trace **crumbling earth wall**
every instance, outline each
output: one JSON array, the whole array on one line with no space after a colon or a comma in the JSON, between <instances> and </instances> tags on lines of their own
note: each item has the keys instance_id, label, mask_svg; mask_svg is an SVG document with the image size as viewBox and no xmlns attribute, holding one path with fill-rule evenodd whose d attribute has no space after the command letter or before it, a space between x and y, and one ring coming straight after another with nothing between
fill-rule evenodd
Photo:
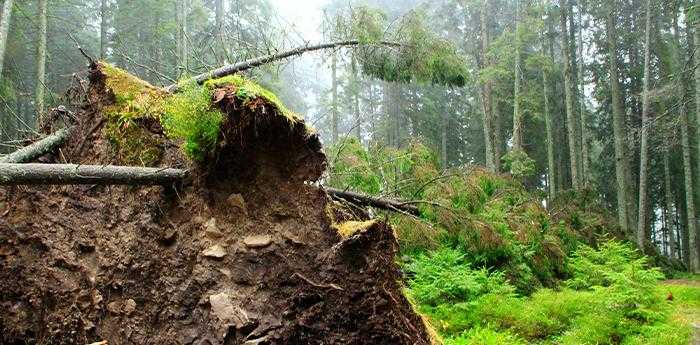
<instances>
[{"instance_id":1,"label":"crumbling earth wall","mask_svg":"<svg viewBox=\"0 0 700 345\"><path fill-rule=\"evenodd\" d=\"M401 292L400 274L393 260L398 246L392 231L379 221L343 238L334 228L334 223L358 217L337 211L324 191L310 182L318 179L326 165L318 139L301 121L291 124L279 115L274 106L260 101L247 107L236 96L235 90L225 86L217 95L215 105L227 115L216 154L203 163L192 163L181 154L176 144L166 138L157 124L147 121L136 122L162 150L155 165L188 168L194 177L181 185L161 187L95 186L34 186L0 187L0 344L86 344L104 340L111 344L427 344L431 341L425 326ZM91 164L121 164L106 136L103 108L114 102L114 92L105 86L105 73L93 69L85 106L76 114L76 128L67 144L44 161Z\"/></svg>"}]
</instances>

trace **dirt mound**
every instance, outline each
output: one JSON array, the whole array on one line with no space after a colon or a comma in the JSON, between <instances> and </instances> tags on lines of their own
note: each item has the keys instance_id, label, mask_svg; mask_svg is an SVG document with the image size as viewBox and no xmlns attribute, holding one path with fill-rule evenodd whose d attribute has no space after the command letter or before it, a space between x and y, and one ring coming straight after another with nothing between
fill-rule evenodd
<instances>
[{"instance_id":1,"label":"dirt mound","mask_svg":"<svg viewBox=\"0 0 700 345\"><path fill-rule=\"evenodd\" d=\"M290 122L275 105L261 98L242 101L233 85L216 88L212 102L226 114L215 153L199 164L191 163L165 135L157 122L142 117L129 123L140 134L131 145L140 151L149 144L155 166L187 167L193 173L192 181L176 187L74 186L0 188L0 311L0 344L84 344L104 340L111 344L429 344L430 338L424 325L401 292L400 273L393 261L397 246L393 232L385 224L370 222L345 237L338 235L335 223L359 218L336 210L324 191L310 183L321 175L326 163L317 137L298 119ZM93 71L85 105L77 114L76 129L65 147L44 160L88 164L123 163L126 159L120 143L109 137L110 120L103 114L118 98L101 71Z\"/></svg>"}]
</instances>

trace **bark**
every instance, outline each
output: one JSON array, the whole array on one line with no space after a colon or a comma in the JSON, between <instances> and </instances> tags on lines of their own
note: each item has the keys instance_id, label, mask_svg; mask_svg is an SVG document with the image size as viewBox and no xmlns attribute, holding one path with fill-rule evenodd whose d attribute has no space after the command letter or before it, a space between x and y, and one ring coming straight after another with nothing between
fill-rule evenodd
<instances>
[{"instance_id":1,"label":"bark","mask_svg":"<svg viewBox=\"0 0 700 345\"><path fill-rule=\"evenodd\" d=\"M35 92L35 98L36 116L40 116L44 113L45 107L45 90L46 86L45 81L46 56L47 34L47 0L39 0L38 5L39 18L37 48L37 76Z\"/></svg>"},{"instance_id":2,"label":"bark","mask_svg":"<svg viewBox=\"0 0 700 345\"><path fill-rule=\"evenodd\" d=\"M72 129L72 127L64 128L50 135L45 138L25 147L7 155L0 157L0 163L22 163L31 161L41 156L50 152L60 145L66 140Z\"/></svg>"},{"instance_id":3,"label":"bark","mask_svg":"<svg viewBox=\"0 0 700 345\"><path fill-rule=\"evenodd\" d=\"M177 59L177 63L178 75L182 75L187 73L188 68L187 33L187 0L176 0L176 18L177 32L176 39L177 53L176 51Z\"/></svg>"},{"instance_id":4,"label":"bark","mask_svg":"<svg viewBox=\"0 0 700 345\"><path fill-rule=\"evenodd\" d=\"M107 14L108 9L107 0L101 0L100 7L100 59L104 60L106 59L108 38L107 35L108 35L107 18L108 12Z\"/></svg>"},{"instance_id":5,"label":"bark","mask_svg":"<svg viewBox=\"0 0 700 345\"><path fill-rule=\"evenodd\" d=\"M646 0L645 46L644 53L644 73L642 97L642 114L640 160L639 189L638 223L636 240L640 248L643 248L645 239L647 238L648 218L649 218L648 193L649 153L649 128L652 124L650 120L649 80L651 76L650 66L651 52L650 42L651 26L651 0Z\"/></svg>"},{"instance_id":6,"label":"bark","mask_svg":"<svg viewBox=\"0 0 700 345\"><path fill-rule=\"evenodd\" d=\"M700 261L698 257L697 244L696 240L697 234L696 213L693 188L693 177L691 157L691 151L689 139L689 126L688 115L686 111L682 111L681 118L681 130L684 172L685 180L686 202L688 225L688 241L690 249L689 252L689 270L694 273L700 272Z\"/></svg>"},{"instance_id":7,"label":"bark","mask_svg":"<svg viewBox=\"0 0 700 345\"><path fill-rule=\"evenodd\" d=\"M612 105L613 128L615 155L615 164L616 176L618 221L623 230L629 233L633 224L630 220L631 204L632 198L629 191L628 182L632 182L627 179L629 169L627 153L625 115L622 103L621 87L619 82L617 60L617 37L615 25L615 12L612 8L608 13L606 24L608 50Z\"/></svg>"},{"instance_id":8,"label":"bark","mask_svg":"<svg viewBox=\"0 0 700 345\"><path fill-rule=\"evenodd\" d=\"M360 87L360 80L357 67L357 60L353 57L351 61L351 70L353 81L352 99L353 103L354 123L355 129L354 127L355 135L360 143L362 142L361 131L362 124L362 120L360 116L360 103L359 99Z\"/></svg>"},{"instance_id":9,"label":"bark","mask_svg":"<svg viewBox=\"0 0 700 345\"><path fill-rule=\"evenodd\" d=\"M2 16L0 19L0 77L2 76L7 39L9 32L9 28L12 14L13 4L13 0L5 0L3 5L2 12Z\"/></svg>"},{"instance_id":10,"label":"bark","mask_svg":"<svg viewBox=\"0 0 700 345\"><path fill-rule=\"evenodd\" d=\"M676 247L676 239L673 228L673 198L671 186L670 165L669 159L670 149L667 145L667 149L664 153L664 181L665 203L665 216L666 230L668 234L669 257L674 258L678 258Z\"/></svg>"},{"instance_id":11,"label":"bark","mask_svg":"<svg viewBox=\"0 0 700 345\"><path fill-rule=\"evenodd\" d=\"M187 170L167 168L150 168L138 167L63 164L46 164L28 163L24 164L2 163L0 167L0 185L34 185L87 184L110 185L165 185L180 181L188 176Z\"/></svg>"},{"instance_id":12,"label":"bark","mask_svg":"<svg viewBox=\"0 0 700 345\"><path fill-rule=\"evenodd\" d=\"M323 187L329 195L335 199L340 199L361 205L374 207L388 210L405 212L416 216L420 215L418 208L410 202L395 200L391 199L377 198L354 192L341 190L333 188Z\"/></svg>"},{"instance_id":13,"label":"bark","mask_svg":"<svg viewBox=\"0 0 700 345\"><path fill-rule=\"evenodd\" d=\"M483 112L484 141L485 143L485 160L487 168L492 172L499 172L499 151L497 148L497 137L495 129L496 118L494 108L494 102L492 94L492 81L486 80L481 88L481 100ZM488 13L488 7L489 1L484 0L481 9L480 17L481 25L481 61L482 69L490 66L490 60L487 55L489 46Z\"/></svg>"},{"instance_id":14,"label":"bark","mask_svg":"<svg viewBox=\"0 0 700 345\"><path fill-rule=\"evenodd\" d=\"M556 194L555 169L555 164L553 128L553 122L549 107L549 94L548 77L546 67L542 73L544 104L544 113L546 129L547 145L547 151L548 173L547 177L550 202Z\"/></svg>"},{"instance_id":15,"label":"bark","mask_svg":"<svg viewBox=\"0 0 700 345\"><path fill-rule=\"evenodd\" d=\"M332 138L331 142L335 144L338 140L338 91L337 68L337 58L335 50L332 54L331 62L332 82L332 92L331 115L331 124Z\"/></svg>"},{"instance_id":16,"label":"bark","mask_svg":"<svg viewBox=\"0 0 700 345\"><path fill-rule=\"evenodd\" d=\"M521 51L519 35L520 37L520 1L516 0L515 29L515 61L513 109L513 134L512 139L513 145L512 150L517 151L522 150L523 139L522 135L523 123L522 114L520 110L520 97L521 75Z\"/></svg>"},{"instance_id":17,"label":"bark","mask_svg":"<svg viewBox=\"0 0 700 345\"><path fill-rule=\"evenodd\" d=\"M338 41L312 45L308 44L289 50L273 54L262 56L248 60L232 64L228 64L211 71L206 72L195 76L192 79L201 84L208 80L219 78L241 72L273 62L300 55L309 52L327 49L331 49L341 47L347 47L360 45L360 42L356 40L349 40L345 41ZM175 84L165 87L168 92L175 92L179 89L179 85ZM390 46L397 47L401 44L384 41L377 44L385 46Z\"/></svg>"},{"instance_id":18,"label":"bark","mask_svg":"<svg viewBox=\"0 0 700 345\"><path fill-rule=\"evenodd\" d=\"M448 165L447 154L447 146L448 126L449 122L448 117L444 109L441 113L441 157L442 169L447 169Z\"/></svg>"},{"instance_id":19,"label":"bark","mask_svg":"<svg viewBox=\"0 0 700 345\"><path fill-rule=\"evenodd\" d=\"M580 117L581 139L582 181L584 186L588 186L591 172L590 170L589 139L587 124L588 124L585 103L585 79L584 75L585 71L583 59L582 18L583 7L581 5L582 1L579 1L578 16L578 87L579 113Z\"/></svg>"},{"instance_id":20,"label":"bark","mask_svg":"<svg viewBox=\"0 0 700 345\"><path fill-rule=\"evenodd\" d=\"M560 0L560 4L562 36L562 53L564 68L564 78L567 126L567 135L569 147L571 177L573 189L579 189L581 186L580 180L578 143L577 132L577 120L574 111L574 104L575 100L574 89L574 84L572 68L572 64L570 60L571 54L571 48L569 42L569 37L567 29L567 17L568 13L567 6L567 0Z\"/></svg>"},{"instance_id":21,"label":"bark","mask_svg":"<svg viewBox=\"0 0 700 345\"><path fill-rule=\"evenodd\" d=\"M700 68L698 67L700 63L700 20L696 20L696 22L692 25L694 28L693 40L687 38L694 43L693 66L695 66L694 76L695 84L695 101L696 109L695 116L696 160L697 167L696 165L695 185L696 189L695 191L698 195L697 199L700 203ZM695 226L697 230L700 230L700 217L695 213ZM696 259L700 254L696 244Z\"/></svg>"}]
</instances>

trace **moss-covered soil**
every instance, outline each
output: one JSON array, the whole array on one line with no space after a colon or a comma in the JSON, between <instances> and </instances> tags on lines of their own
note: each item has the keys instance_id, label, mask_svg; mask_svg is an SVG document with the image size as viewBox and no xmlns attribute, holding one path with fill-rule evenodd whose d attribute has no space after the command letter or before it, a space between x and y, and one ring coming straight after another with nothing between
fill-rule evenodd
<instances>
[{"instance_id":1,"label":"moss-covered soil","mask_svg":"<svg viewBox=\"0 0 700 345\"><path fill-rule=\"evenodd\" d=\"M213 83L172 96L105 64L90 74L89 101L77 115L76 129L58 159L81 164L125 164L133 162L143 165L185 167L191 170L192 179L178 186L157 187L80 186L0 188L0 324L0 343L87 344L104 340L111 344L426 344L431 342L426 326L402 293L401 279L395 256L398 247L392 230L382 222L364 223L341 236L333 225L367 221L367 214L338 211L323 190L307 182L318 180L326 166L319 139L263 89L241 79Z\"/></svg>"}]
</instances>

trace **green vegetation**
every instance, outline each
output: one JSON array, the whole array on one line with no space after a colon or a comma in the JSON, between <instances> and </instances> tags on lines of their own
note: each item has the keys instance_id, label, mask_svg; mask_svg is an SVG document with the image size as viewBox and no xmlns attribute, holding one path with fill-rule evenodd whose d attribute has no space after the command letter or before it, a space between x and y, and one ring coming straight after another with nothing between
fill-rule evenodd
<instances>
[{"instance_id":1,"label":"green vegetation","mask_svg":"<svg viewBox=\"0 0 700 345\"><path fill-rule=\"evenodd\" d=\"M565 193L546 210L538 198L529 193L513 178L489 173L477 168L461 168L440 172L435 157L428 148L416 142L402 150L371 147L368 151L353 139L334 146L330 151L332 166L329 183L338 188L347 188L377 195L391 195L404 199L419 200L420 218L394 214L388 216L398 236L402 252L401 264L407 277L406 294L448 344L688 344L690 337L690 322L697 319L700 308L700 287L659 284L664 274L631 244L624 241L614 223L596 206L592 195L586 191Z\"/></svg>"},{"instance_id":2,"label":"green vegetation","mask_svg":"<svg viewBox=\"0 0 700 345\"><path fill-rule=\"evenodd\" d=\"M264 114L268 113L267 107L272 107L273 114L283 116L291 123L299 122L299 117L285 107L276 95L256 83L238 75L207 81L202 87L192 82L182 84L178 93L172 95L141 80L118 68L106 63L99 63L106 77L105 85L114 95L113 103L105 106L104 113L108 121L105 127L106 134L121 161L128 164L154 165L162 155L162 142L137 123L141 121L159 121L168 138L182 140L182 150L191 160L202 162L216 146L225 117L223 113L214 107L214 103L220 101L215 99L214 90L221 88L234 94L240 104L252 111L258 111Z\"/></svg>"},{"instance_id":3,"label":"green vegetation","mask_svg":"<svg viewBox=\"0 0 700 345\"><path fill-rule=\"evenodd\" d=\"M164 113L161 119L165 133L171 138L184 139L182 147L187 156L196 161L202 161L214 148L218 140L221 126L224 120L224 114L212 107L212 92L210 88L199 86L193 82L183 86L180 91L167 99L164 106Z\"/></svg>"}]
</instances>

